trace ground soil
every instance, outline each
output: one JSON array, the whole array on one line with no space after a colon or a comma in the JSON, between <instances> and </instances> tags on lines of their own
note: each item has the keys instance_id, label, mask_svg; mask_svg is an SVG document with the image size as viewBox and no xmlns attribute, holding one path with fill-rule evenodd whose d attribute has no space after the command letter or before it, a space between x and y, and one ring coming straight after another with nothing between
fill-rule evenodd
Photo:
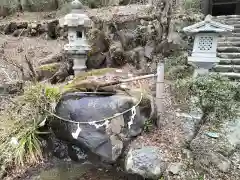
<instances>
[{"instance_id":1,"label":"ground soil","mask_svg":"<svg viewBox=\"0 0 240 180\"><path fill-rule=\"evenodd\" d=\"M0 84L10 80L9 79L9 78L13 80L18 80L22 78L18 67L16 66L24 65L25 68L27 68L26 64L25 55L36 67L40 61L50 55L59 52L63 49L64 42L60 40L46 40L42 37L31 38L27 37L22 37L18 38L10 36L2 35L0 35L0 65L2 71L0 71Z\"/></svg>"},{"instance_id":2,"label":"ground soil","mask_svg":"<svg viewBox=\"0 0 240 180\"><path fill-rule=\"evenodd\" d=\"M5 24L11 22L37 22L44 21L56 18L56 11L51 11L53 12L22 12L24 13L19 12L11 15L4 18L0 19L0 24Z\"/></svg>"}]
</instances>

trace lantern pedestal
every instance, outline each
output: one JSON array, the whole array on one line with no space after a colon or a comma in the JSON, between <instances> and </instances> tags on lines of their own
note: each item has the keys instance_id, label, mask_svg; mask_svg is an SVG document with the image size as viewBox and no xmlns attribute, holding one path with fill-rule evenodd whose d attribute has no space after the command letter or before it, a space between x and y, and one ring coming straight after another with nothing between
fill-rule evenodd
<instances>
[{"instance_id":1,"label":"lantern pedestal","mask_svg":"<svg viewBox=\"0 0 240 180\"><path fill-rule=\"evenodd\" d=\"M79 55L74 55L73 58L74 67L73 65L74 75L77 75L81 72L85 71L87 69L86 64L87 56L84 54L77 54Z\"/></svg>"},{"instance_id":2,"label":"lantern pedestal","mask_svg":"<svg viewBox=\"0 0 240 180\"><path fill-rule=\"evenodd\" d=\"M192 57L188 57L188 63L194 66L195 67L194 76L195 78L198 75L203 75L208 73L210 69L212 69L215 65L219 63L220 59L216 57L214 58L210 57L212 58L202 57L194 57L190 56Z\"/></svg>"}]
</instances>

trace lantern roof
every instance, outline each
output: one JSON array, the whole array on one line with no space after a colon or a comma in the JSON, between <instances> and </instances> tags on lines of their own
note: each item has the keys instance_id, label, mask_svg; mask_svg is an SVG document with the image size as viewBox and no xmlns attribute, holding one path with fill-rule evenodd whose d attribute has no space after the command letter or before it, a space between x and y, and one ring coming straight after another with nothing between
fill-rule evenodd
<instances>
[{"instance_id":1,"label":"lantern roof","mask_svg":"<svg viewBox=\"0 0 240 180\"><path fill-rule=\"evenodd\" d=\"M205 20L197 23L193 25L183 28L183 31L188 34L193 34L205 32L205 33L209 32L214 33L222 33L229 32L234 30L234 27L232 26L226 25L212 20L212 16L211 15L207 15L209 16L206 16Z\"/></svg>"},{"instance_id":2,"label":"lantern roof","mask_svg":"<svg viewBox=\"0 0 240 180\"><path fill-rule=\"evenodd\" d=\"M78 0L74 0L71 4L72 11L64 17L64 21L63 25L65 26L72 27L76 27L80 26L87 27L91 27L91 19L85 14L82 3Z\"/></svg>"}]
</instances>

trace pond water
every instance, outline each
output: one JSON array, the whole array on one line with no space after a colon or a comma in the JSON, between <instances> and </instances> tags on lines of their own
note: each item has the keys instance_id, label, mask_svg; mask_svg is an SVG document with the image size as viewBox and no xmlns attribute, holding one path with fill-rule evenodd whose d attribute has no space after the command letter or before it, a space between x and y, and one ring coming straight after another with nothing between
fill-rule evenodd
<instances>
[{"instance_id":1,"label":"pond water","mask_svg":"<svg viewBox=\"0 0 240 180\"><path fill-rule=\"evenodd\" d=\"M88 163L83 164L71 162L63 162L59 161L58 163L53 166L55 167L48 168L41 170L35 175L32 176L24 179L25 180L143 180L143 178L139 176L127 174L122 172L116 168L108 169L103 169L97 168L92 165Z\"/></svg>"}]
</instances>

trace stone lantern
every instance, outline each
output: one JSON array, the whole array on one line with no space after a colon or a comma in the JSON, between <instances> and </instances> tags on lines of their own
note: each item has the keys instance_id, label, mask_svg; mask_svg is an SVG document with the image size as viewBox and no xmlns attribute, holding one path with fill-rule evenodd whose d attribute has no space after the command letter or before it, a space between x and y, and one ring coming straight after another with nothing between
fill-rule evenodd
<instances>
[{"instance_id":1,"label":"stone lantern","mask_svg":"<svg viewBox=\"0 0 240 180\"><path fill-rule=\"evenodd\" d=\"M217 46L219 35L229 32L233 31L234 27L232 26L222 24L218 22L213 21L211 15L208 15L205 19L204 21L195 24L184 28L183 31L187 34L195 37L194 42L194 44L192 54L188 59L188 63L191 64L196 67L195 71L195 75L197 74L201 74L208 73L209 69L211 69L214 65L218 63L220 59L217 56Z\"/></svg>"},{"instance_id":2,"label":"stone lantern","mask_svg":"<svg viewBox=\"0 0 240 180\"><path fill-rule=\"evenodd\" d=\"M86 30L91 27L91 21L87 15L84 12L82 3L78 0L74 0L71 4L72 11L64 17L64 24L68 29L68 44L65 45L64 48L65 51L72 56L74 65L73 68L75 76L76 75L80 72L85 71L86 67L87 54L90 49L90 47L87 41L86 36Z\"/></svg>"}]
</instances>

